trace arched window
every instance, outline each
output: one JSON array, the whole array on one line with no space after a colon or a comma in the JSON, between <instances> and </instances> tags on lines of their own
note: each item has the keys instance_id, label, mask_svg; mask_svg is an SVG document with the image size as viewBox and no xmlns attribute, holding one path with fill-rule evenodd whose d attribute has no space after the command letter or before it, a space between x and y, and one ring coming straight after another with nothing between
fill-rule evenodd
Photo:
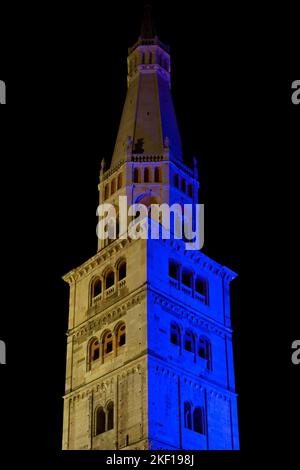
<instances>
[{"instance_id":1,"label":"arched window","mask_svg":"<svg viewBox=\"0 0 300 470\"><path fill-rule=\"evenodd\" d=\"M139 169L137 168L134 169L133 179L134 183L139 183L140 181L139 173Z\"/></svg>"},{"instance_id":2,"label":"arched window","mask_svg":"<svg viewBox=\"0 0 300 470\"><path fill-rule=\"evenodd\" d=\"M113 270L111 270L106 274L105 283L105 288L107 289L111 287L115 284L115 275Z\"/></svg>"},{"instance_id":3,"label":"arched window","mask_svg":"<svg viewBox=\"0 0 300 470\"><path fill-rule=\"evenodd\" d=\"M118 267L118 280L120 281L125 278L126 278L126 262L125 260L121 262Z\"/></svg>"},{"instance_id":4,"label":"arched window","mask_svg":"<svg viewBox=\"0 0 300 470\"><path fill-rule=\"evenodd\" d=\"M188 196L191 198L193 198L193 188L192 184L189 184L188 187Z\"/></svg>"},{"instance_id":5,"label":"arched window","mask_svg":"<svg viewBox=\"0 0 300 470\"><path fill-rule=\"evenodd\" d=\"M176 280L179 280L179 264L176 262L172 260L170 260L169 263L169 277L170 277Z\"/></svg>"},{"instance_id":6,"label":"arched window","mask_svg":"<svg viewBox=\"0 0 300 470\"><path fill-rule=\"evenodd\" d=\"M174 177L174 184L175 188L179 188L179 178L178 174L175 174Z\"/></svg>"},{"instance_id":7,"label":"arched window","mask_svg":"<svg viewBox=\"0 0 300 470\"><path fill-rule=\"evenodd\" d=\"M206 360L207 362L207 368L208 370L212 370L212 353L211 342L206 338L207 337L201 336L199 340L199 345L198 354L201 358Z\"/></svg>"},{"instance_id":8,"label":"arched window","mask_svg":"<svg viewBox=\"0 0 300 470\"><path fill-rule=\"evenodd\" d=\"M195 351L195 339L193 334L191 331L187 331L185 332L184 341L184 348L186 351L194 353Z\"/></svg>"},{"instance_id":9,"label":"arched window","mask_svg":"<svg viewBox=\"0 0 300 470\"><path fill-rule=\"evenodd\" d=\"M103 409L103 407L99 407L96 411L96 436L105 432L105 420L106 418L105 413Z\"/></svg>"},{"instance_id":10,"label":"arched window","mask_svg":"<svg viewBox=\"0 0 300 470\"><path fill-rule=\"evenodd\" d=\"M109 186L110 185L106 184L105 189L105 200L108 199L109 195Z\"/></svg>"},{"instance_id":11,"label":"arched window","mask_svg":"<svg viewBox=\"0 0 300 470\"><path fill-rule=\"evenodd\" d=\"M92 340L89 347L89 359L90 363L91 363L99 359L100 357L100 344L98 340L96 338Z\"/></svg>"},{"instance_id":12,"label":"arched window","mask_svg":"<svg viewBox=\"0 0 300 470\"><path fill-rule=\"evenodd\" d=\"M156 167L154 173L154 180L156 183L160 182L161 178L160 177L160 169Z\"/></svg>"},{"instance_id":13,"label":"arched window","mask_svg":"<svg viewBox=\"0 0 300 470\"><path fill-rule=\"evenodd\" d=\"M194 431L200 434L205 434L205 416L203 407L197 407L194 409L193 418Z\"/></svg>"},{"instance_id":14,"label":"arched window","mask_svg":"<svg viewBox=\"0 0 300 470\"><path fill-rule=\"evenodd\" d=\"M117 343L118 347L124 346L126 343L126 328L125 324L123 324L119 326L117 332Z\"/></svg>"},{"instance_id":15,"label":"arched window","mask_svg":"<svg viewBox=\"0 0 300 470\"><path fill-rule=\"evenodd\" d=\"M192 419L191 406L190 402L184 402L184 427L188 429L192 430Z\"/></svg>"},{"instance_id":16,"label":"arched window","mask_svg":"<svg viewBox=\"0 0 300 470\"><path fill-rule=\"evenodd\" d=\"M113 402L109 402L109 403L107 406L107 431L108 431L114 428L114 407Z\"/></svg>"},{"instance_id":17,"label":"arched window","mask_svg":"<svg viewBox=\"0 0 300 470\"><path fill-rule=\"evenodd\" d=\"M123 180L121 172L118 176L118 190L122 188L123 184Z\"/></svg>"},{"instance_id":18,"label":"arched window","mask_svg":"<svg viewBox=\"0 0 300 470\"><path fill-rule=\"evenodd\" d=\"M150 175L149 168L145 168L144 171L144 181L145 183L149 183L150 181Z\"/></svg>"},{"instance_id":19,"label":"arched window","mask_svg":"<svg viewBox=\"0 0 300 470\"><path fill-rule=\"evenodd\" d=\"M181 191L185 193L186 191L186 183L185 179L182 178L181 183Z\"/></svg>"},{"instance_id":20,"label":"arched window","mask_svg":"<svg viewBox=\"0 0 300 470\"><path fill-rule=\"evenodd\" d=\"M116 181L114 178L111 182L111 195L115 193L116 189Z\"/></svg>"},{"instance_id":21,"label":"arched window","mask_svg":"<svg viewBox=\"0 0 300 470\"><path fill-rule=\"evenodd\" d=\"M182 272L182 284L190 288L194 287L193 286L193 274L192 272L185 269Z\"/></svg>"},{"instance_id":22,"label":"arched window","mask_svg":"<svg viewBox=\"0 0 300 470\"><path fill-rule=\"evenodd\" d=\"M102 290L102 283L100 278L96 278L92 283L91 290L91 300L92 300L96 297L97 297L101 294Z\"/></svg>"},{"instance_id":23,"label":"arched window","mask_svg":"<svg viewBox=\"0 0 300 470\"><path fill-rule=\"evenodd\" d=\"M104 337L103 340L103 346L104 356L108 355L110 353L113 351L113 339L112 334L111 332L107 332Z\"/></svg>"},{"instance_id":24,"label":"arched window","mask_svg":"<svg viewBox=\"0 0 300 470\"><path fill-rule=\"evenodd\" d=\"M170 339L171 343L175 345L180 346L181 341L180 328L176 323L171 323Z\"/></svg>"}]
</instances>

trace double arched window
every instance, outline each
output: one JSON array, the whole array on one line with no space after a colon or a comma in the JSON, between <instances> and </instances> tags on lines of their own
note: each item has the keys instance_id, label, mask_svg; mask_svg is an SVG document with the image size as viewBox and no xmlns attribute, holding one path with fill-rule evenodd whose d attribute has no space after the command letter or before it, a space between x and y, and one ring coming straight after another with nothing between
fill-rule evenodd
<instances>
[{"instance_id":1,"label":"double arched window","mask_svg":"<svg viewBox=\"0 0 300 470\"><path fill-rule=\"evenodd\" d=\"M95 416L95 434L96 436L102 434L107 431L112 430L114 427L114 405L112 401L110 401L105 408L101 406L96 409Z\"/></svg>"},{"instance_id":2,"label":"double arched window","mask_svg":"<svg viewBox=\"0 0 300 470\"><path fill-rule=\"evenodd\" d=\"M185 400L184 405L184 428L188 429L203 435L207 434L206 433L206 419L204 409L204 407L200 406L193 408L191 402Z\"/></svg>"}]
</instances>

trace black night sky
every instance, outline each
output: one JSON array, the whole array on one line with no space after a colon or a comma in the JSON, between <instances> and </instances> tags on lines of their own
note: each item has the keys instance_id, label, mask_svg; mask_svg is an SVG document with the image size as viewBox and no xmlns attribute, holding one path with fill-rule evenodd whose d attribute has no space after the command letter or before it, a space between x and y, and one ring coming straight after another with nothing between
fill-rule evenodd
<instances>
[{"instance_id":1,"label":"black night sky","mask_svg":"<svg viewBox=\"0 0 300 470\"><path fill-rule=\"evenodd\" d=\"M1 44L0 77L7 85L6 116L1 113L2 235L3 275L0 338L7 342L7 367L1 369L1 448L8 450L11 459L22 456L23 461L56 464L61 459L62 397L64 390L65 356L68 307L68 287L60 277L96 253L96 226L97 188L101 158L110 161L126 92L127 50L137 39L140 27L143 1L124 1L117 3L69 4L68 9L50 1L44 7L27 5L8 15L8 27L1 30ZM205 254L239 273L239 278L232 284L232 306L235 337L236 377L238 391L241 450L238 463L243 468L247 461L271 460L278 453L291 463L299 436L299 368L291 364L291 343L300 336L295 320L299 317L297 275L297 209L300 109L291 104L291 83L296 79L284 48L272 17L247 6L235 8L227 3L208 7L200 2L166 2L153 1L157 29L160 39L171 47L172 69L172 91L187 165L195 154L199 159L200 202L205 204Z\"/></svg>"}]
</instances>

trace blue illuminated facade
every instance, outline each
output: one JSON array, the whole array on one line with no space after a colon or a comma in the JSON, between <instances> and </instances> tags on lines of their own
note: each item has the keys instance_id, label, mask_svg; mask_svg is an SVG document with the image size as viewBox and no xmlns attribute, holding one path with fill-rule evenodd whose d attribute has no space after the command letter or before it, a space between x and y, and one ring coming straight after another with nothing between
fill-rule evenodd
<instances>
[{"instance_id":1,"label":"blue illuminated facade","mask_svg":"<svg viewBox=\"0 0 300 470\"><path fill-rule=\"evenodd\" d=\"M237 398L235 391L234 364L230 312L230 283L237 275L198 251L187 251L183 240L149 240L147 244L147 287L148 391L148 430L151 449L176 449L235 450L239 449ZM169 86L170 78L165 72L157 70L158 107L148 89L141 99L159 109L161 135L167 136L169 145L162 150L168 159L166 174L167 192L152 186L148 192L152 202L184 203L198 203L198 173L196 160L192 170L183 163L181 143ZM167 72L171 71L167 48L158 41L150 16L146 14L140 40L142 51L140 77L140 97L143 93L144 81L151 75L143 75L144 62L150 44L160 44L165 60L159 63L166 64ZM146 147L153 141L157 144L155 134L149 134L150 138L145 140ZM143 156L151 155L154 149L146 148ZM136 120L144 110L139 105ZM144 133L147 128L144 124L141 128Z\"/></svg>"},{"instance_id":2,"label":"blue illuminated facade","mask_svg":"<svg viewBox=\"0 0 300 470\"><path fill-rule=\"evenodd\" d=\"M208 258L200 252L186 252L183 241L168 240L162 241L148 240L148 278L149 282L148 301L148 346L149 434L153 449L238 450L239 446L237 411L237 398L235 392L234 369L230 315L229 284L236 274Z\"/></svg>"}]
</instances>

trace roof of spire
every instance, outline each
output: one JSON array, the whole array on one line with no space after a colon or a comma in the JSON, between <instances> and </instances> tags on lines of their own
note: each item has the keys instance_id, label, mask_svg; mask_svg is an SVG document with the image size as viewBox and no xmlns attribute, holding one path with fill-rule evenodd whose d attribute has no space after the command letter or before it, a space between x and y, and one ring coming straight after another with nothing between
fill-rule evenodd
<instances>
[{"instance_id":1,"label":"roof of spire","mask_svg":"<svg viewBox=\"0 0 300 470\"><path fill-rule=\"evenodd\" d=\"M144 6L144 13L141 30L140 35L141 39L153 39L156 35L156 31L153 19L152 10L152 5L148 2L146 2Z\"/></svg>"}]
</instances>

